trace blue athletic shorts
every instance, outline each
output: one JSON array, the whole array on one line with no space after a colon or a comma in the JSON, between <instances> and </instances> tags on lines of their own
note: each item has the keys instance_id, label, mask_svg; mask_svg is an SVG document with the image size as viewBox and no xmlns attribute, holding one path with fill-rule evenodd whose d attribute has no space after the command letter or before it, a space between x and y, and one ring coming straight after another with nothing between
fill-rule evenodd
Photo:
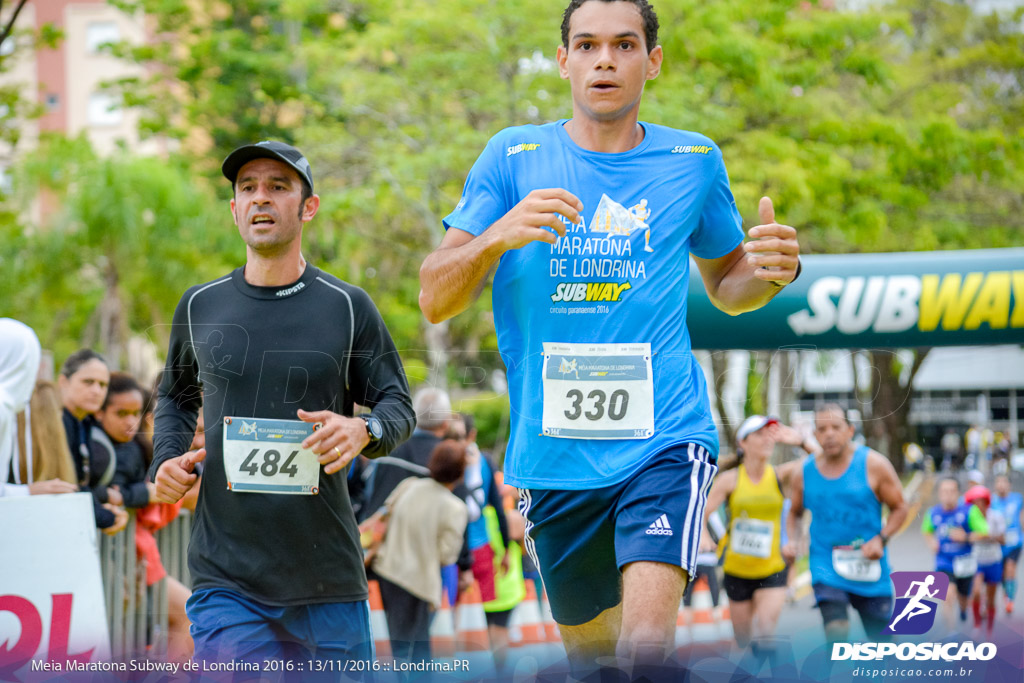
<instances>
[{"instance_id":1,"label":"blue athletic shorts","mask_svg":"<svg viewBox=\"0 0 1024 683\"><path fill-rule=\"evenodd\" d=\"M279 662L297 662L309 669L309 659L327 663L334 662L332 679L339 679L337 661L350 660L371 661L375 655L369 621L369 607L367 601L285 606L270 606L255 601L229 589L213 588L195 591L186 603L186 611L190 620L196 660L216 663L241 662L273 667ZM235 681L249 678L236 672ZM306 675L295 680L307 680L312 672L306 671ZM265 677L274 670L270 669L262 672ZM252 677L259 680L262 674L256 673Z\"/></svg>"},{"instance_id":2,"label":"blue athletic shorts","mask_svg":"<svg viewBox=\"0 0 1024 683\"><path fill-rule=\"evenodd\" d=\"M891 615L892 605L892 596L864 596L822 583L814 583L812 586L817 606L820 611L825 625L835 621L845 621L849 619L847 606L852 606L858 613L869 640L878 640L882 631L887 625Z\"/></svg>"},{"instance_id":3,"label":"blue athletic shorts","mask_svg":"<svg viewBox=\"0 0 1024 683\"><path fill-rule=\"evenodd\" d=\"M1003 578L1003 565L1001 561L990 565L978 565L978 572L983 578L984 583L989 584L997 584L1001 582Z\"/></svg>"},{"instance_id":4,"label":"blue athletic shorts","mask_svg":"<svg viewBox=\"0 0 1024 683\"><path fill-rule=\"evenodd\" d=\"M1021 554L1022 546L1019 545L1011 548L1005 547L1003 549L1003 555L1004 561L1008 559L1015 562L1019 561L1020 556Z\"/></svg>"},{"instance_id":5,"label":"blue athletic shorts","mask_svg":"<svg viewBox=\"0 0 1024 683\"><path fill-rule=\"evenodd\" d=\"M655 455L630 479L608 487L586 490L521 489L519 509L526 520L526 548L540 571L555 621L564 625L581 625L622 601L621 570L628 563L639 561L659 562L682 567L692 576L696 568L696 558L707 494L717 468L712 455L698 444L682 444Z\"/></svg>"}]
</instances>

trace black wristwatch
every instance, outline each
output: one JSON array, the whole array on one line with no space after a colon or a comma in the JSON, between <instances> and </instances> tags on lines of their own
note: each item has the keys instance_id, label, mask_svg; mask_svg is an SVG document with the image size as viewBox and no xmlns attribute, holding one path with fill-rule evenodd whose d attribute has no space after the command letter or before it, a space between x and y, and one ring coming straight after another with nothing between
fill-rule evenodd
<instances>
[{"instance_id":1,"label":"black wristwatch","mask_svg":"<svg viewBox=\"0 0 1024 683\"><path fill-rule=\"evenodd\" d=\"M879 533L878 535L881 540L884 548L888 543L890 539L890 538L884 534L880 532Z\"/></svg>"},{"instance_id":2,"label":"black wristwatch","mask_svg":"<svg viewBox=\"0 0 1024 683\"><path fill-rule=\"evenodd\" d=\"M366 430L371 444L378 442L383 436L383 429L381 421L375 417L366 415L359 416L363 419L366 425Z\"/></svg>"}]
</instances>

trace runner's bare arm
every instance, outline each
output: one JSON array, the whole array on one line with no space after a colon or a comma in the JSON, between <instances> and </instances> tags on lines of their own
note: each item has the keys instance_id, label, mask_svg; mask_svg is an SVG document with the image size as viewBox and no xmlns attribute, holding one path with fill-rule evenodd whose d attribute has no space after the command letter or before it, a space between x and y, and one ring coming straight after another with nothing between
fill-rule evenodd
<instances>
[{"instance_id":1,"label":"runner's bare arm","mask_svg":"<svg viewBox=\"0 0 1024 683\"><path fill-rule=\"evenodd\" d=\"M718 259L702 259L694 256L710 299L715 306L732 316L757 309L765 305L787 284L795 280L799 261L799 246L796 229L775 222L774 210L770 198L762 197L759 207L759 214L762 224L751 228L748 234L751 239Z\"/></svg>"},{"instance_id":2,"label":"runner's bare arm","mask_svg":"<svg viewBox=\"0 0 1024 683\"><path fill-rule=\"evenodd\" d=\"M790 480L790 499L791 503L789 512L785 521L787 528L788 542L782 549L783 556L788 559L795 559L803 543L803 526L802 522L804 513L803 498L803 468L796 470Z\"/></svg>"},{"instance_id":3,"label":"runner's bare arm","mask_svg":"<svg viewBox=\"0 0 1024 683\"><path fill-rule=\"evenodd\" d=\"M820 451L820 447L814 440L806 438L797 430L783 424L774 424L767 427L775 442L795 447L799 447L812 457ZM803 467L806 456L802 456L775 467L776 475L784 489L789 486L789 480L795 472Z\"/></svg>"},{"instance_id":4,"label":"runner's bare arm","mask_svg":"<svg viewBox=\"0 0 1024 683\"><path fill-rule=\"evenodd\" d=\"M421 289L419 297L420 307L428 321L437 323L450 318L467 309L480 294L488 276L504 253L536 241L553 243L567 231L557 215L563 216L574 223L578 223L582 202L568 191L556 188L534 190L501 218L476 237L465 231L455 228L449 229L439 246L424 260L420 271Z\"/></svg>"},{"instance_id":5,"label":"runner's bare arm","mask_svg":"<svg viewBox=\"0 0 1024 683\"><path fill-rule=\"evenodd\" d=\"M708 551L714 548L715 544L711 541L708 525L708 518L725 502L735 489L737 477L737 469L731 469L716 476L708 496L702 521L702 533L699 546L702 551Z\"/></svg>"},{"instance_id":6,"label":"runner's bare arm","mask_svg":"<svg viewBox=\"0 0 1024 683\"><path fill-rule=\"evenodd\" d=\"M908 508L904 497L900 480L889 460L885 456L870 450L867 464L869 482L873 482L873 489L879 501L888 507L890 511L885 525L878 536L868 540L861 548L867 559L877 559L882 556L884 545L881 537L890 538L901 528L908 514Z\"/></svg>"}]
</instances>

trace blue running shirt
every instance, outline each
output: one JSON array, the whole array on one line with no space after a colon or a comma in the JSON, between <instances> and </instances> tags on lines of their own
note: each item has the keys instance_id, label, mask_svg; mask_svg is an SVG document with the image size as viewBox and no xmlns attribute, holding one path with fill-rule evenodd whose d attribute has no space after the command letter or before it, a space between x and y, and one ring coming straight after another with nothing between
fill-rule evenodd
<instances>
[{"instance_id":1,"label":"blue running shirt","mask_svg":"<svg viewBox=\"0 0 1024 683\"><path fill-rule=\"evenodd\" d=\"M493 280L493 305L499 348L507 367L511 408L511 432L505 463L506 483L523 488L578 490L611 485L625 480L655 454L680 443L695 442L717 455L718 443L703 373L692 353L685 319L691 253L705 259L721 258L742 243L743 232L719 148L703 135L644 123L645 139L634 149L616 154L587 151L571 141L562 121L505 129L492 138L468 175L461 201L443 223L478 236L535 189L563 188L582 201L581 225L566 224L567 234L554 245L538 241L503 254ZM590 356L583 344L604 346Z\"/></svg>"},{"instance_id":2,"label":"blue running shirt","mask_svg":"<svg viewBox=\"0 0 1024 683\"><path fill-rule=\"evenodd\" d=\"M853 579L841 574L842 557L862 557L860 547L882 531L882 505L869 485L867 470L870 449L860 445L855 451L847 470L837 478L826 478L820 472L813 457L806 458L803 468L804 483L803 506L811 512L809 563L813 583L820 583L862 596L884 596L892 594L889 574L888 551L884 548L880 563L880 571L876 579Z\"/></svg>"},{"instance_id":3,"label":"blue running shirt","mask_svg":"<svg viewBox=\"0 0 1024 683\"><path fill-rule=\"evenodd\" d=\"M950 539L950 531L955 528L960 528L967 534L976 531L981 531L985 521L984 515L975 506L964 503L950 510L946 510L940 505L933 506L922 521L922 532L933 533L939 544L936 560L936 570L953 572L954 558L972 553L972 545L969 541L958 542Z\"/></svg>"},{"instance_id":4,"label":"blue running shirt","mask_svg":"<svg viewBox=\"0 0 1024 683\"><path fill-rule=\"evenodd\" d=\"M1024 506L1024 496L1019 492L1010 492L1005 499L993 494L991 508L1002 513L1007 523L1007 527L1004 538L1004 548L1013 549L1022 545L1021 511Z\"/></svg>"}]
</instances>

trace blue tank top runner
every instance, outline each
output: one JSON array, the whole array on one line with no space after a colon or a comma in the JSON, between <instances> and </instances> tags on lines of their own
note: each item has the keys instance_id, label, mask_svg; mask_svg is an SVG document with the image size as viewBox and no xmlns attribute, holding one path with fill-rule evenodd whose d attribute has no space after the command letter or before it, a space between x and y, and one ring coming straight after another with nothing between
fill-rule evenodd
<instances>
[{"instance_id":1,"label":"blue tank top runner","mask_svg":"<svg viewBox=\"0 0 1024 683\"><path fill-rule=\"evenodd\" d=\"M804 506L813 514L810 529L810 567L813 583L821 583L855 594L869 597L891 595L890 572L887 549L879 562L879 568L856 562L860 546L878 534L882 528L882 505L869 486L867 473L868 447L861 446L856 449L846 472L836 479L825 479L817 469L814 458L808 458L804 465ZM861 569L858 579L849 578Z\"/></svg>"}]
</instances>

